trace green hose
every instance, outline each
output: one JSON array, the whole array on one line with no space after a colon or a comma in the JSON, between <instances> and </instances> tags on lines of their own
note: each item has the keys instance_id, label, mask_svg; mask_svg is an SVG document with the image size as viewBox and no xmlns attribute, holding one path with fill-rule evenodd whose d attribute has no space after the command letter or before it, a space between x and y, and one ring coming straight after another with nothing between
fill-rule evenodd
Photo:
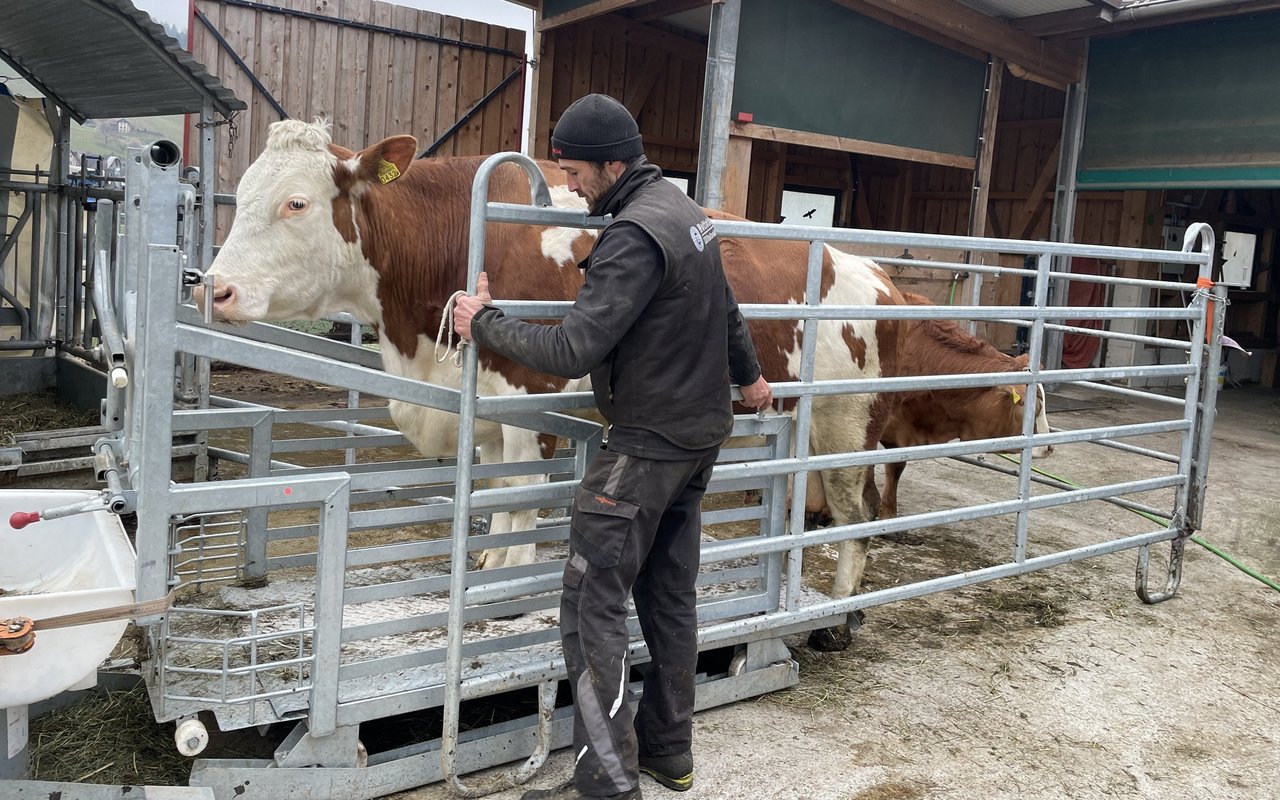
<instances>
[{"instance_id":1,"label":"green hose","mask_svg":"<svg viewBox=\"0 0 1280 800\"><path fill-rule=\"evenodd\" d=\"M1192 535L1191 540L1251 577L1261 582L1275 591L1280 591L1280 583L1244 564L1215 546L1210 544L1198 536ZM1087 488L1079 484L1034 466L1032 466L1032 471L1043 476L1078 489ZM1136 509L1127 509L1153 522L1167 527L1171 520L1148 512ZM1003 453L999 456L1013 463L1018 463L1018 459Z\"/></svg>"}]
</instances>

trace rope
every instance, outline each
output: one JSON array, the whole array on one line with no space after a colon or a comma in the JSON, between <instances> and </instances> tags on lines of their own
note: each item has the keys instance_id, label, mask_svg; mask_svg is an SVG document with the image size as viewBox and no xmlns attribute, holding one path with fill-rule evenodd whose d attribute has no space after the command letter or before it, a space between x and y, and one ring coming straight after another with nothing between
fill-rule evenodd
<instances>
[{"instance_id":1,"label":"rope","mask_svg":"<svg viewBox=\"0 0 1280 800\"><path fill-rule=\"evenodd\" d=\"M1190 540L1216 555L1246 574L1274 590L1280 591L1280 583L1244 564L1215 546L1210 544L1197 535L1192 535ZM1032 465L1032 471L1043 476L1078 489L1084 487L1080 484ZM1158 524L1166 526L1171 525L1171 520L1139 509L1126 509ZM1016 464L1018 460L1006 454L997 454L1002 458Z\"/></svg>"},{"instance_id":2,"label":"rope","mask_svg":"<svg viewBox=\"0 0 1280 800\"><path fill-rule=\"evenodd\" d=\"M441 313L441 322L438 331L435 344L435 356L438 363L442 363L450 359L455 367L461 368L463 360L463 352L468 343L465 339L459 337L455 349L454 342L455 331L453 321L453 314L457 299L468 294L464 291L460 290L453 293L447 301Z\"/></svg>"}]
</instances>

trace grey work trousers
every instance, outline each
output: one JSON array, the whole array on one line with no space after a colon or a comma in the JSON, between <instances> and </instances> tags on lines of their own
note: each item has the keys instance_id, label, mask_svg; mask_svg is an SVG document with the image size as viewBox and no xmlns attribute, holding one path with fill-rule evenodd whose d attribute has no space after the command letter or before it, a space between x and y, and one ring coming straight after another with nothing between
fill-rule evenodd
<instances>
[{"instance_id":1,"label":"grey work trousers","mask_svg":"<svg viewBox=\"0 0 1280 800\"><path fill-rule=\"evenodd\" d=\"M627 791L639 784L638 757L675 755L691 749L697 651L695 585L699 564L701 529L700 505L717 454L689 461L658 461L601 450L591 462L575 497L570 538L570 557L565 569L560 622L562 643L575 700L574 738L576 788L583 794L607 796ZM627 594L633 594L640 625L652 659L634 718L626 699L628 679Z\"/></svg>"}]
</instances>

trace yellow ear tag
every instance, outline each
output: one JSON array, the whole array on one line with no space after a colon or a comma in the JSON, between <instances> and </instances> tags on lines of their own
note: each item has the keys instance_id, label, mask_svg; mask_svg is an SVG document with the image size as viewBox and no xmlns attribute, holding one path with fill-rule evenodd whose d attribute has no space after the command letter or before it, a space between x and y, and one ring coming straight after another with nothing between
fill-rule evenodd
<instances>
[{"instance_id":1,"label":"yellow ear tag","mask_svg":"<svg viewBox=\"0 0 1280 800\"><path fill-rule=\"evenodd\" d=\"M1015 405L1021 403L1022 397L1016 389L1012 387L1008 387L1011 394Z\"/></svg>"},{"instance_id":2,"label":"yellow ear tag","mask_svg":"<svg viewBox=\"0 0 1280 800\"><path fill-rule=\"evenodd\" d=\"M380 160L377 173L379 180L383 185L401 176L401 172L396 165L386 160Z\"/></svg>"}]
</instances>

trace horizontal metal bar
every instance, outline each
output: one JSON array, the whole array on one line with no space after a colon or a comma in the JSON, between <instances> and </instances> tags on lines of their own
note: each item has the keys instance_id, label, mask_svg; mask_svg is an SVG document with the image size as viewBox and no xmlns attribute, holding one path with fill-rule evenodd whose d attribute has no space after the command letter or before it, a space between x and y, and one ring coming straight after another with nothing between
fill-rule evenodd
<instances>
[{"instance_id":1,"label":"horizontal metal bar","mask_svg":"<svg viewBox=\"0 0 1280 800\"><path fill-rule=\"evenodd\" d=\"M1014 275L1029 277L1037 277L1038 270L1024 268L959 262L933 261L922 259L873 256L866 256L879 265L910 266L925 269L941 269L952 272L988 274L997 276ZM1150 288L1173 289L1190 292L1196 291L1198 287L1193 283L1155 280L1050 270L1049 279L1060 281L1066 280L1090 283L1146 287Z\"/></svg>"},{"instance_id":2,"label":"horizontal metal bar","mask_svg":"<svg viewBox=\"0 0 1280 800\"><path fill-rule=\"evenodd\" d=\"M394 433L379 435L364 434L339 437L283 439L273 440L271 447L273 453L290 453L377 447L382 448L413 446L403 434Z\"/></svg>"},{"instance_id":3,"label":"horizontal metal bar","mask_svg":"<svg viewBox=\"0 0 1280 800\"><path fill-rule=\"evenodd\" d=\"M1194 320L1201 316L1200 310L1193 307L1048 306L1043 308L1032 306L847 305L744 304L738 306L745 319L756 319L797 321L807 319L847 321L917 319L980 320L1091 319ZM492 304L511 317L545 319L563 318L573 304L567 301L494 300Z\"/></svg>"},{"instance_id":4,"label":"horizontal metal bar","mask_svg":"<svg viewBox=\"0 0 1280 800\"><path fill-rule=\"evenodd\" d=\"M1181 407L1185 406L1187 401L1185 397L1170 396L1142 390L1089 380L1073 381L1073 385L1085 387L1107 393L1130 397L1167 405Z\"/></svg>"},{"instance_id":5,"label":"horizontal metal bar","mask_svg":"<svg viewBox=\"0 0 1280 800\"><path fill-rule=\"evenodd\" d=\"M792 550L798 547L809 547L871 537L926 527L1000 516L1026 510L1030 511L1101 499L1115 495L1145 492L1182 485L1185 475L1172 475L1062 492L1023 499L1004 501L884 520L878 520L768 538L756 537L718 542L703 548L702 564Z\"/></svg>"},{"instance_id":6,"label":"horizontal metal bar","mask_svg":"<svg viewBox=\"0 0 1280 800\"><path fill-rule=\"evenodd\" d=\"M805 226L730 220L713 220L717 232L723 236L739 238L781 239L811 242L904 246L908 248L954 250L1038 255L1042 254L1122 260L1133 260L1193 264L1207 264L1212 254L1108 246L990 238L954 236L859 229L814 228Z\"/></svg>"},{"instance_id":7,"label":"horizontal metal bar","mask_svg":"<svg viewBox=\"0 0 1280 800\"><path fill-rule=\"evenodd\" d=\"M176 485L169 488L169 514L181 514L220 511L237 508L290 506L322 502L349 486L349 477L339 474L303 476L287 482L270 478L258 478Z\"/></svg>"},{"instance_id":8,"label":"horizontal metal bar","mask_svg":"<svg viewBox=\"0 0 1280 800\"><path fill-rule=\"evenodd\" d=\"M1106 367L1066 370L1020 371L950 375L845 379L805 383L798 381L781 381L770 384L775 398L799 397L807 395L824 396L841 394L974 388L1018 384L1048 384L1086 380L1120 380L1138 377L1182 377L1193 374L1197 369L1191 364L1173 365L1148 365L1129 367Z\"/></svg>"}]
</instances>

